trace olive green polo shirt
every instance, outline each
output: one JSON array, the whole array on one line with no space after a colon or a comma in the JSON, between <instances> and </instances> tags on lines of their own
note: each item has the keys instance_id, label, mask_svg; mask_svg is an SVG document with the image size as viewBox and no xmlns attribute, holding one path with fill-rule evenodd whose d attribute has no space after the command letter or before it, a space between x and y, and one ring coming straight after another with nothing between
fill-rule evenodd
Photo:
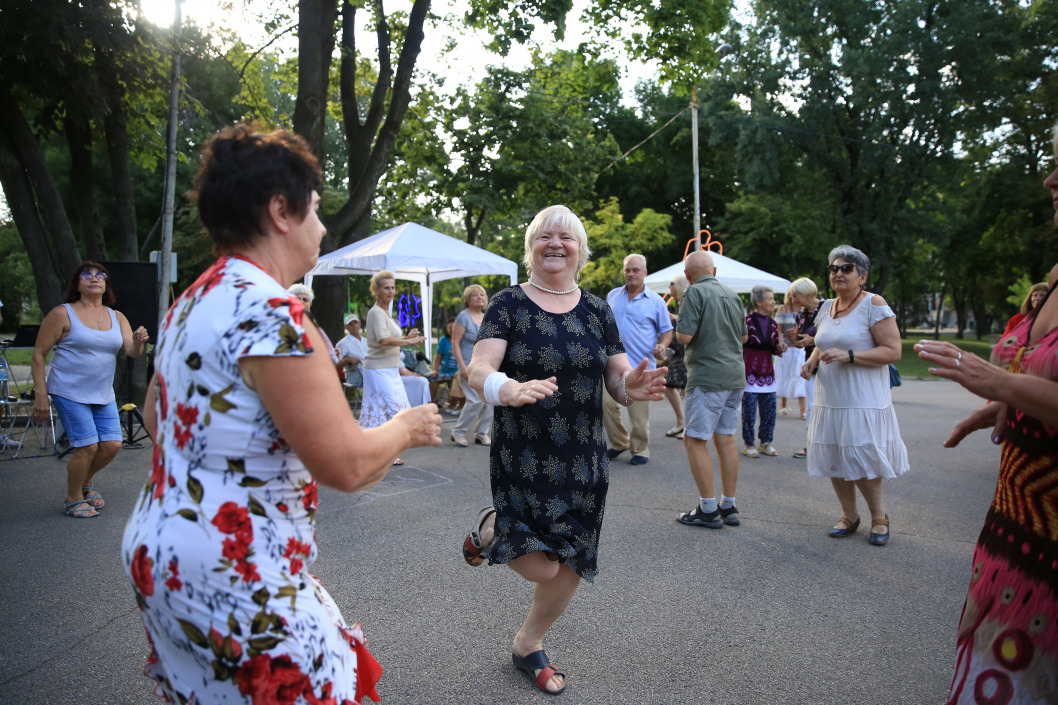
<instances>
[{"instance_id":1,"label":"olive green polo shirt","mask_svg":"<svg viewBox=\"0 0 1058 705\"><path fill-rule=\"evenodd\" d=\"M680 306L676 332L693 337L686 345L685 360L688 372L687 390L697 387L705 391L718 391L742 388L746 385L742 337L748 334L742 302L736 293L711 275L704 275L689 287Z\"/></svg>"}]
</instances>

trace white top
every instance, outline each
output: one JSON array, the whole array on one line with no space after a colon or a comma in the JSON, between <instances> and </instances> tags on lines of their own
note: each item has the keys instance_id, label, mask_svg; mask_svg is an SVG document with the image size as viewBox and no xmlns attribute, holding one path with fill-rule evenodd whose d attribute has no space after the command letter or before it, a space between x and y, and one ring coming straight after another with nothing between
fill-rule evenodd
<instances>
[{"instance_id":1,"label":"white top","mask_svg":"<svg viewBox=\"0 0 1058 705\"><path fill-rule=\"evenodd\" d=\"M367 352L366 340L361 337L360 339L348 334L337 343L337 348L340 354L340 359L351 356L356 356L361 362L353 369L361 369L366 358Z\"/></svg>"},{"instance_id":2,"label":"white top","mask_svg":"<svg viewBox=\"0 0 1058 705\"><path fill-rule=\"evenodd\" d=\"M900 436L896 413L892 403L887 365L869 365L861 363L833 362L820 364L815 380L815 399L808 430L808 465L810 475L850 480L897 477L909 468L906 448ZM817 317L816 347L822 352L830 348L856 351L878 347L870 328L879 322L895 315L888 305L876 306L870 303L874 296L869 294L847 315L837 319L830 317L834 300L825 301Z\"/></svg>"}]
</instances>

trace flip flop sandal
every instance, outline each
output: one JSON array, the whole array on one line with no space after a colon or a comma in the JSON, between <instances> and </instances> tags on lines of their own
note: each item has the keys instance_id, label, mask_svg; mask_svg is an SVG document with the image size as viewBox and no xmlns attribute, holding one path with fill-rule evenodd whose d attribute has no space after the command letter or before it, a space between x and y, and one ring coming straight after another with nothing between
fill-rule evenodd
<instances>
[{"instance_id":1,"label":"flip flop sandal","mask_svg":"<svg viewBox=\"0 0 1058 705\"><path fill-rule=\"evenodd\" d=\"M549 695L557 695L564 691L567 684L566 675L553 667L543 649L528 654L524 657L520 657L512 652L512 660L515 667L524 673L533 681L537 688ZM556 675L561 676L564 681L563 687L556 691L548 690L546 686L549 680ZM534 674L538 669L540 674Z\"/></svg>"},{"instance_id":2,"label":"flip flop sandal","mask_svg":"<svg viewBox=\"0 0 1058 705\"><path fill-rule=\"evenodd\" d=\"M497 510L492 506L488 506L481 510L478 514L472 529L465 539L462 548L464 558L467 563L472 566L479 566L486 560L481 554L485 547L481 538L481 532L484 524L490 515L495 514Z\"/></svg>"},{"instance_id":3,"label":"flip flop sandal","mask_svg":"<svg viewBox=\"0 0 1058 705\"><path fill-rule=\"evenodd\" d=\"M64 503L64 514L76 518L90 518L98 516L99 512L92 508L87 500L82 499L71 502ZM81 504L83 507L78 509Z\"/></svg>"},{"instance_id":4,"label":"flip flop sandal","mask_svg":"<svg viewBox=\"0 0 1058 705\"><path fill-rule=\"evenodd\" d=\"M804 449L793 452L793 458L803 459L807 457L807 450L805 449Z\"/></svg>"},{"instance_id":5,"label":"flip flop sandal","mask_svg":"<svg viewBox=\"0 0 1058 705\"><path fill-rule=\"evenodd\" d=\"M680 427L675 427L665 432L665 436L675 438L679 438L683 434L684 430L684 426L678 426Z\"/></svg>"},{"instance_id":6,"label":"flip flop sandal","mask_svg":"<svg viewBox=\"0 0 1058 705\"><path fill-rule=\"evenodd\" d=\"M105 502L98 491L94 489L94 485L90 485L86 486L82 486L82 493L86 502L92 507L96 509L102 508L105 504Z\"/></svg>"}]
</instances>

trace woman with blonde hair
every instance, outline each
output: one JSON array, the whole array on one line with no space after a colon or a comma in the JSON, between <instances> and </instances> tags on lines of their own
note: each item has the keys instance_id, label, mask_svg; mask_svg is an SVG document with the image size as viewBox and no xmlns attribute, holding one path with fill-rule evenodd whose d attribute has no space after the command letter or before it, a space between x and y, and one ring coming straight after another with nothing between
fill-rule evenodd
<instances>
[{"instance_id":1,"label":"woman with blonde hair","mask_svg":"<svg viewBox=\"0 0 1058 705\"><path fill-rule=\"evenodd\" d=\"M476 284L472 284L464 289L463 300L466 308L457 315L452 332L452 351L457 363L460 378L465 382L469 376L469 365L471 361L480 326L484 317L484 308L488 301L488 296L484 288ZM452 441L457 445L465 448L468 444L466 436L469 432L473 432L475 443L487 446L492 445L489 433L493 417L493 407L483 401L477 392L468 384L462 385L466 400L458 420L452 431Z\"/></svg>"},{"instance_id":2,"label":"woman with blonde hair","mask_svg":"<svg viewBox=\"0 0 1058 705\"><path fill-rule=\"evenodd\" d=\"M667 367L665 396L673 408L676 418L675 426L664 434L679 441L683 439L685 420L682 396L681 395L687 384L687 371L684 359L685 347L674 336L668 349L669 353L663 363ZM685 275L679 274L670 282L669 291L678 311L684 295L689 287L689 283ZM669 312L671 322L675 325L679 318L678 313Z\"/></svg>"},{"instance_id":3,"label":"woman with blonde hair","mask_svg":"<svg viewBox=\"0 0 1058 705\"><path fill-rule=\"evenodd\" d=\"M776 387L779 400L778 415L785 416L789 414L787 406L788 400L797 399L800 419L807 419L806 385L800 374L800 368L805 360L804 349L791 346L775 363ZM777 307L775 317L783 340L788 341L789 334L795 330L797 323L796 318L800 308L793 303L792 292L789 288L781 305Z\"/></svg>"},{"instance_id":4,"label":"woman with blonde hair","mask_svg":"<svg viewBox=\"0 0 1058 705\"><path fill-rule=\"evenodd\" d=\"M400 347L404 345L414 345L424 340L417 328L412 328L407 335L401 335L401 330L388 311L396 293L394 272L382 270L372 275L370 285L371 291L376 297L376 304L368 311L365 335L367 342L367 356L364 362L364 382L363 399L359 423L364 429L383 425L398 413L410 406L405 388L401 379L401 362ZM404 462L398 457L392 464L401 466Z\"/></svg>"}]
</instances>

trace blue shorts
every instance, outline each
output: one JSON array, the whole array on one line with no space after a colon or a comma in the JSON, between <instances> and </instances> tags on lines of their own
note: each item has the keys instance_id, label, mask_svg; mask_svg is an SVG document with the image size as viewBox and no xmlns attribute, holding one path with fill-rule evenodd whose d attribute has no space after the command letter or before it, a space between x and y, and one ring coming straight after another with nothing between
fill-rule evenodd
<instances>
[{"instance_id":1,"label":"blue shorts","mask_svg":"<svg viewBox=\"0 0 1058 705\"><path fill-rule=\"evenodd\" d=\"M714 434L733 435L739 426L743 388L717 391L705 391L698 387L693 387L686 394L684 402L685 412L685 434L700 440L710 440Z\"/></svg>"},{"instance_id":2,"label":"blue shorts","mask_svg":"<svg viewBox=\"0 0 1058 705\"><path fill-rule=\"evenodd\" d=\"M103 441L123 441L123 434L115 401L104 404L86 404L77 402L55 395L50 395L58 417L64 428L71 446L76 448L90 445Z\"/></svg>"}]
</instances>

